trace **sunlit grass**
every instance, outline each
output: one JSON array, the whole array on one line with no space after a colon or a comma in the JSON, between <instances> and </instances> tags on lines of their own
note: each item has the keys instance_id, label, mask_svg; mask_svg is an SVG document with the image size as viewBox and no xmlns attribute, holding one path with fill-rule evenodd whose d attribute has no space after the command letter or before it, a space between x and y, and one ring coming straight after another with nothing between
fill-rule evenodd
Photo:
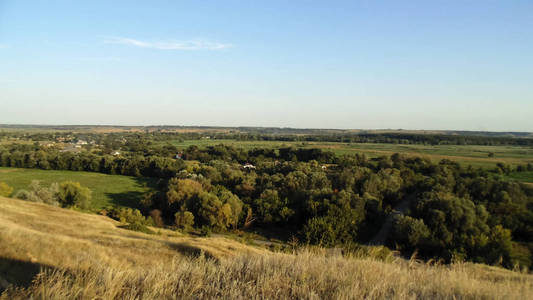
<instances>
[{"instance_id":1,"label":"sunlit grass","mask_svg":"<svg viewBox=\"0 0 533 300\"><path fill-rule=\"evenodd\" d=\"M157 235L147 235L117 228L118 223L103 216L91 215L54 207L12 199L0 198L0 261L16 267L0 272L6 278L27 277L36 276L32 285L27 281L24 289L9 288L3 295L3 299L217 299L475 299L533 299L533 276L499 268L473 264L433 265L397 258L385 261L369 256L345 257L341 255L332 255L324 249L303 248L293 253L274 253L223 238L196 238L161 229Z\"/></svg>"}]
</instances>

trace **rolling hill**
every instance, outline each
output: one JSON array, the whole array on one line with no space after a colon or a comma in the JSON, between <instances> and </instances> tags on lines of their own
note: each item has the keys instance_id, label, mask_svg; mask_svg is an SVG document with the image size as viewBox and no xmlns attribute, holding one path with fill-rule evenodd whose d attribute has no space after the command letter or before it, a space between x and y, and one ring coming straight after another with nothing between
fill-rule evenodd
<instances>
[{"instance_id":1,"label":"rolling hill","mask_svg":"<svg viewBox=\"0 0 533 300\"><path fill-rule=\"evenodd\" d=\"M292 253L276 253L221 237L202 238L185 235L167 229L154 229L159 234L149 235L120 228L121 224L104 216L81 213L76 211L13 199L0 197L0 290L4 290L0 299L168 299L172 298L195 299L221 298L226 299L361 299L393 298L398 299L427 298L475 298L522 299L533 298L533 275L493 267L464 263L448 265L431 264L391 257L384 260L362 255L349 256L337 255L323 249L303 248Z\"/></svg>"}]
</instances>

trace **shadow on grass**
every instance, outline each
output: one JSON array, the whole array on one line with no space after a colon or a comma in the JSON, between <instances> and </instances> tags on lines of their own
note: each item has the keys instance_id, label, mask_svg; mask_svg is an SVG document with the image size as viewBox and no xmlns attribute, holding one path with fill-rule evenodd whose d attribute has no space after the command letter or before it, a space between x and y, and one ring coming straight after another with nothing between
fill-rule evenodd
<instances>
[{"instance_id":1,"label":"shadow on grass","mask_svg":"<svg viewBox=\"0 0 533 300\"><path fill-rule=\"evenodd\" d=\"M49 270L53 270L54 268L50 266L14 259L0 258L0 295L9 285L13 285L19 287L29 287L36 275L42 271Z\"/></svg>"},{"instance_id":2,"label":"shadow on grass","mask_svg":"<svg viewBox=\"0 0 533 300\"><path fill-rule=\"evenodd\" d=\"M184 243L176 243L168 242L167 245L174 250L186 256L195 258L199 257L203 255L205 258L210 259L218 262L218 258L213 255L212 254L197 247L192 246Z\"/></svg>"},{"instance_id":3,"label":"shadow on grass","mask_svg":"<svg viewBox=\"0 0 533 300\"><path fill-rule=\"evenodd\" d=\"M157 193L161 188L161 179L156 178L142 177L133 177L136 183L136 187L141 188L146 190L148 192L136 191L129 191L117 193L104 193L110 199L112 204L116 206L134 208L138 209L142 208L141 201L147 193L152 192Z\"/></svg>"}]
</instances>

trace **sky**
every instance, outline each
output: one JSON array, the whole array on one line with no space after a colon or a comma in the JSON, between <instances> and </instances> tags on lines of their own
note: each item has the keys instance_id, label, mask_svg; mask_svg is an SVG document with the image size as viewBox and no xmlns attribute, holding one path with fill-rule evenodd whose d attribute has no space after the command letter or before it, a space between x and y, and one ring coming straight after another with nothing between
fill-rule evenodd
<instances>
[{"instance_id":1,"label":"sky","mask_svg":"<svg viewBox=\"0 0 533 300\"><path fill-rule=\"evenodd\" d=\"M50 124L259 126L310 128L397 129L512 131L533 131L533 0L492 0L328 1L117 1L34 1L0 0L0 124Z\"/></svg>"}]
</instances>

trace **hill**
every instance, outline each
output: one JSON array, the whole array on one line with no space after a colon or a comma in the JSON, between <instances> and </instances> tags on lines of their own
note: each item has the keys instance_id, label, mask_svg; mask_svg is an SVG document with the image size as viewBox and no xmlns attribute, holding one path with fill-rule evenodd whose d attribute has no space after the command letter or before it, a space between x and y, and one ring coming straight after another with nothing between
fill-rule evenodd
<instances>
[{"instance_id":1,"label":"hill","mask_svg":"<svg viewBox=\"0 0 533 300\"><path fill-rule=\"evenodd\" d=\"M464 263L449 265L431 265L390 257L384 261L368 256L352 256L332 255L323 249L303 249L292 254L276 253L249 246L224 238L203 238L187 236L169 230L159 229L159 234L149 235L121 229L119 223L104 216L95 215L7 198L0 198L0 289L6 289L0 299L25 299L29 298L58 299L159 299L177 298L194 299L217 298L231 299L286 298L298 299L419 298L471 298L522 299L533 298L533 279L531 275L487 266ZM8 287L16 283L20 288Z\"/></svg>"}]
</instances>

